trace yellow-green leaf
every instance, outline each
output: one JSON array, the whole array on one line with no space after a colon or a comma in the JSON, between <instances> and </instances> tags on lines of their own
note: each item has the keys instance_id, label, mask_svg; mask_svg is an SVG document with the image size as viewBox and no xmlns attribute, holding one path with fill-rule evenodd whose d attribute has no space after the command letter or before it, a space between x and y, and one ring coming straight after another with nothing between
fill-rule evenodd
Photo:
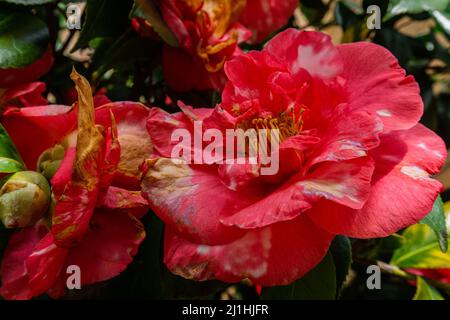
<instances>
[{"instance_id":1,"label":"yellow-green leaf","mask_svg":"<svg viewBox=\"0 0 450 320\"><path fill-rule=\"evenodd\" d=\"M409 227L403 234L404 241L403 245L394 252L392 259L390 263L401 268L450 268L450 254L441 251L434 231L426 225L419 224Z\"/></svg>"},{"instance_id":2,"label":"yellow-green leaf","mask_svg":"<svg viewBox=\"0 0 450 320\"><path fill-rule=\"evenodd\" d=\"M417 290L413 299L414 300L444 300L444 299L438 291L433 287L426 282L423 278L419 277L417 279Z\"/></svg>"}]
</instances>

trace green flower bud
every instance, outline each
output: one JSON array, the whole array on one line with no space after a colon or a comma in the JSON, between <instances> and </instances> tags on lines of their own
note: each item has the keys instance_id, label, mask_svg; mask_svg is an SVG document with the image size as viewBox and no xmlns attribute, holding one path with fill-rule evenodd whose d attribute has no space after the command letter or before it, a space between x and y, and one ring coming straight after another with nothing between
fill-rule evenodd
<instances>
[{"instance_id":1,"label":"green flower bud","mask_svg":"<svg viewBox=\"0 0 450 320\"><path fill-rule=\"evenodd\" d=\"M43 153L38 160L37 171L49 180L51 180L54 175L58 169L65 155L65 148L63 144L58 144Z\"/></svg>"},{"instance_id":2,"label":"green flower bud","mask_svg":"<svg viewBox=\"0 0 450 320\"><path fill-rule=\"evenodd\" d=\"M36 172L30 171L22 171L14 174L7 178L0 190L0 219L6 228L22 228L32 225L44 216L48 209L51 195L50 187L45 177Z\"/></svg>"}]
</instances>

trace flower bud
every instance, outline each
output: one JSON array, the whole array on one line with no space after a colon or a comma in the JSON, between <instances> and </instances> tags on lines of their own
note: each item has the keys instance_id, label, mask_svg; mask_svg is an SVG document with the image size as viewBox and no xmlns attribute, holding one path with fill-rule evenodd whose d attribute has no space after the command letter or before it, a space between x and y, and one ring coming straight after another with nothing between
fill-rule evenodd
<instances>
[{"instance_id":1,"label":"flower bud","mask_svg":"<svg viewBox=\"0 0 450 320\"><path fill-rule=\"evenodd\" d=\"M0 189L0 219L7 228L22 228L32 225L44 216L48 209L50 201L50 187L45 177L36 172L28 171L24 171L13 174L9 177Z\"/></svg>"},{"instance_id":2,"label":"flower bud","mask_svg":"<svg viewBox=\"0 0 450 320\"><path fill-rule=\"evenodd\" d=\"M43 176L49 180L51 180L54 175L58 169L65 155L65 146L61 144L58 144L53 147L42 154L38 160L37 171L43 175Z\"/></svg>"}]
</instances>

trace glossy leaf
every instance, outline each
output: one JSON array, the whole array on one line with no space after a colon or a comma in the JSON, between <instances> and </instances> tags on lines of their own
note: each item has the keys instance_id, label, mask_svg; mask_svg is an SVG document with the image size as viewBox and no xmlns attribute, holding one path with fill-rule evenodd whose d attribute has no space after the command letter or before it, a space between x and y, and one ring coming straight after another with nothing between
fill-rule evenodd
<instances>
[{"instance_id":1,"label":"glossy leaf","mask_svg":"<svg viewBox=\"0 0 450 320\"><path fill-rule=\"evenodd\" d=\"M419 277L417 279L417 290L413 299L414 300L444 300L444 299L440 293L433 287L426 282L423 278Z\"/></svg>"},{"instance_id":2,"label":"glossy leaf","mask_svg":"<svg viewBox=\"0 0 450 320\"><path fill-rule=\"evenodd\" d=\"M12 173L24 170L25 166L19 154L4 127L0 123L0 173Z\"/></svg>"},{"instance_id":3,"label":"glossy leaf","mask_svg":"<svg viewBox=\"0 0 450 320\"><path fill-rule=\"evenodd\" d=\"M48 46L49 40L49 32L46 24L36 16L24 11L14 11L2 9L0 13L0 68L6 69L9 68L20 68L31 64L43 55Z\"/></svg>"},{"instance_id":4,"label":"glossy leaf","mask_svg":"<svg viewBox=\"0 0 450 320\"><path fill-rule=\"evenodd\" d=\"M448 249L448 235L446 226L446 222L442 198L439 196L434 203L432 211L420 222L427 225L435 232L441 250L445 253Z\"/></svg>"}]
</instances>

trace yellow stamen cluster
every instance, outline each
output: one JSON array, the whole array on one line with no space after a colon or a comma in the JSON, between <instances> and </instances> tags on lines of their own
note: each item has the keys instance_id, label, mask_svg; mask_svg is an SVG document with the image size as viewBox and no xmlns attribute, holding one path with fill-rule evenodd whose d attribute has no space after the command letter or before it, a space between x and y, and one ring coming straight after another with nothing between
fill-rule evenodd
<instances>
[{"instance_id":1,"label":"yellow stamen cluster","mask_svg":"<svg viewBox=\"0 0 450 320\"><path fill-rule=\"evenodd\" d=\"M304 112L304 108L301 109L298 115L296 115L292 107L290 110L290 115L287 114L287 112L281 112L279 116L275 118L270 115L266 117L262 118L256 118L252 120L252 124L257 131L264 130L279 130L280 143L288 138L296 135L300 133L303 129L303 121L302 116Z\"/></svg>"}]
</instances>

